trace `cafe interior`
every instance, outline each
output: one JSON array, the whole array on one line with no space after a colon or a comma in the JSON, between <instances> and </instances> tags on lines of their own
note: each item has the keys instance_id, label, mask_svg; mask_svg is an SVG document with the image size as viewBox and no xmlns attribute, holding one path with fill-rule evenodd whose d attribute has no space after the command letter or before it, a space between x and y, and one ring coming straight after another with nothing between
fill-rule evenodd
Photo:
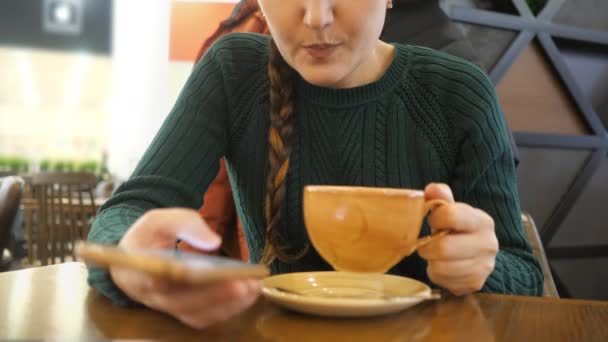
<instances>
[{"instance_id":1,"label":"cafe interior","mask_svg":"<svg viewBox=\"0 0 608 342\"><path fill-rule=\"evenodd\" d=\"M1 0L0 5L0 304L0 339L120 340L129 339L248 341L418 341L608 341L608 95L608 1L593 0L391 0L381 38L388 42L425 46L468 60L486 73L498 96L513 151L524 234L542 271L543 289L537 296L476 292L458 296L443 288L404 277L386 280L381 273L294 273L286 282L262 272L260 296L245 310L207 326L198 328L141 304L127 307L115 304L89 285L86 254L78 255L78 242L86 240L91 226L102 207L131 174L177 100L197 61L215 40L231 31L269 33L256 0ZM249 268L248 250L237 212L232 213L232 230L223 230L220 259L234 261L237 274ZM231 188L222 168L215 182L229 194ZM314 0L326 7L344 0ZM220 198L233 208L232 197ZM141 271L154 273L154 266ZM197 211L205 218L204 206Z\"/></svg>"}]
</instances>

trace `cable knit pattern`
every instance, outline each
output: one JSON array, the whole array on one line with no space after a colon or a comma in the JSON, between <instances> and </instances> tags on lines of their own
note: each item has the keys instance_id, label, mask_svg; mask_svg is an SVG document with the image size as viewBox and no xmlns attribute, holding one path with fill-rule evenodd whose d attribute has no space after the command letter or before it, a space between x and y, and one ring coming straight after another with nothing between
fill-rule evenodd
<instances>
[{"instance_id":1,"label":"cable knit pattern","mask_svg":"<svg viewBox=\"0 0 608 342\"><path fill-rule=\"evenodd\" d=\"M513 161L502 113L492 86L483 72L475 66L459 58L421 47L396 45L395 59L380 80L364 86L348 89L331 89L316 87L297 77L295 87L294 137L281 235L290 242L294 251L300 251L308 242L301 211L302 188L309 184L353 185L421 189L430 182L444 182L452 186L456 199L482 209L493 217L500 246L495 268L482 291L529 295L539 295L542 290L542 273L523 234ZM265 68L268 58L268 37L254 34L238 33L222 37L195 67L176 104L131 177L101 209L88 238L99 243L116 244L131 224L148 209L162 207L200 208L205 190L217 174L219 159L225 155L238 213L242 220L252 262L258 262L265 240L264 202L266 173L268 168L269 82ZM273 273L331 269L312 248L298 263L287 264L277 261L271 265ZM131 303L113 284L106 271L90 268L89 283L117 303ZM397 265L389 272L428 281L425 261L414 254ZM421 234L429 234L426 223Z\"/></svg>"}]
</instances>

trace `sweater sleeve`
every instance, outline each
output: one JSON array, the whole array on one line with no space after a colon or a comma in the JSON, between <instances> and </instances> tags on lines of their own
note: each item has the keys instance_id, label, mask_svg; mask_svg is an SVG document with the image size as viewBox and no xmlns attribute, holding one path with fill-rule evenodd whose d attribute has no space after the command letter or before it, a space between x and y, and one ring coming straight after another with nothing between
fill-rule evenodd
<instances>
[{"instance_id":1,"label":"sweater sleeve","mask_svg":"<svg viewBox=\"0 0 608 342\"><path fill-rule=\"evenodd\" d=\"M499 244L499 249L496 259L495 268L482 288L482 292L488 292L527 295L542 295L543 279L539 264L533 254L523 231L516 182L514 163L507 135L501 130L491 130L489 122L481 134L471 134L471 140L464 142L461 150L463 155L457 168L452 186L458 199L483 210L493 218L495 223L495 231ZM500 139L494 149L486 149L481 146L488 145L493 138ZM502 118L495 112L491 114L497 121Z\"/></svg>"},{"instance_id":2,"label":"sweater sleeve","mask_svg":"<svg viewBox=\"0 0 608 342\"><path fill-rule=\"evenodd\" d=\"M221 48L221 42L217 43L194 68L173 108L127 182L124 183L100 210L91 228L88 239L93 242L112 245L117 244L130 226L147 211L154 208L183 207L197 209L201 207L203 195L208 186L217 174L219 160L225 153L227 147L229 120L229 110L222 69L218 52ZM134 304L115 286L106 270L90 265L88 281L91 286L116 303L125 305Z\"/></svg>"},{"instance_id":3,"label":"sweater sleeve","mask_svg":"<svg viewBox=\"0 0 608 342\"><path fill-rule=\"evenodd\" d=\"M523 231L514 163L503 115L493 86L485 74L480 69L461 59L443 54L432 54L430 50L420 49L417 54L426 61L414 73L423 82L443 108L454 129L453 135L456 146L453 171L450 183L457 201L465 202L488 213L495 220L495 231L499 244L495 268L482 288L482 292L490 292L525 295L542 295L543 279L542 272ZM428 58L432 55L432 61Z\"/></svg>"},{"instance_id":4,"label":"sweater sleeve","mask_svg":"<svg viewBox=\"0 0 608 342\"><path fill-rule=\"evenodd\" d=\"M503 114L493 87L489 80L479 70L470 69L471 79L464 93L467 100L462 100L466 107L454 106L455 111L461 110L459 117L464 132L458 160L453 177L453 188L458 199L482 210L489 214L495 221L495 232L500 245L494 270L482 288L482 292L491 292L526 295L541 295L543 284L542 272L523 231L514 162Z\"/></svg>"}]
</instances>

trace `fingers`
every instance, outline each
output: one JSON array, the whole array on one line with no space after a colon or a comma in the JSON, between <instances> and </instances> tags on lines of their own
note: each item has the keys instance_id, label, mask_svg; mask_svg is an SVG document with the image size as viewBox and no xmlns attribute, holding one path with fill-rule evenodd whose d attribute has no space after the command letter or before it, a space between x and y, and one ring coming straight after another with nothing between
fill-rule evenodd
<instances>
[{"instance_id":1,"label":"fingers","mask_svg":"<svg viewBox=\"0 0 608 342\"><path fill-rule=\"evenodd\" d=\"M431 281L457 295L472 293L481 289L494 268L499 247L494 228L494 221L488 214L481 210L464 203L454 202L454 197L449 187L444 184L429 184L425 190L425 200L442 199L450 203L438 207L431 212L428 217L428 222L433 231L438 230L450 230L450 234L435 240L420 248L418 252L421 257L428 261L427 273Z\"/></svg>"},{"instance_id":2,"label":"fingers","mask_svg":"<svg viewBox=\"0 0 608 342\"><path fill-rule=\"evenodd\" d=\"M176 240L181 239L199 250L208 251L212 251L220 247L221 242L221 238L214 232L209 227L201 217L199 213L191 209L177 208L170 208L168 209L157 209L146 212L141 218L136 221L121 240L120 245L127 248L139 247L146 248L173 248Z\"/></svg>"},{"instance_id":3,"label":"fingers","mask_svg":"<svg viewBox=\"0 0 608 342\"><path fill-rule=\"evenodd\" d=\"M190 326L198 329L202 329L219 322L225 321L231 317L236 315L252 305L255 301L256 297L248 297L242 301L222 306L217 306L213 307L208 310L200 310L198 314L185 316L175 316L182 322Z\"/></svg>"},{"instance_id":4,"label":"fingers","mask_svg":"<svg viewBox=\"0 0 608 342\"><path fill-rule=\"evenodd\" d=\"M211 230L201 217L199 213L190 209L174 208L164 209L149 212L157 230L153 233L175 240L181 238L196 248L204 250L212 250L219 247L221 240L219 236Z\"/></svg>"},{"instance_id":5,"label":"fingers","mask_svg":"<svg viewBox=\"0 0 608 342\"><path fill-rule=\"evenodd\" d=\"M457 296L461 296L473 293L478 292L482 289L485 283L485 278L473 276L459 280L452 281L449 285L443 287L447 289L452 293Z\"/></svg>"},{"instance_id":6,"label":"fingers","mask_svg":"<svg viewBox=\"0 0 608 342\"><path fill-rule=\"evenodd\" d=\"M433 210L428 217L428 224L434 229L449 229L455 232L471 232L485 228L494 230L494 221L489 215L480 209L474 208L467 204L458 202L441 206Z\"/></svg>"},{"instance_id":7,"label":"fingers","mask_svg":"<svg viewBox=\"0 0 608 342\"><path fill-rule=\"evenodd\" d=\"M261 286L259 280L255 279L231 280L204 285L192 285L174 282L163 278L153 277L141 272L128 269L112 267L110 271L114 282L132 299L156 310L170 314L186 324L196 328L202 328L224 320L236 314L252 305L259 295Z\"/></svg>"},{"instance_id":8,"label":"fingers","mask_svg":"<svg viewBox=\"0 0 608 342\"><path fill-rule=\"evenodd\" d=\"M161 281L139 271L127 268L112 266L108 270L114 284L119 288L130 298L138 302L142 302L148 294L154 291L156 287L161 287Z\"/></svg>"},{"instance_id":9,"label":"fingers","mask_svg":"<svg viewBox=\"0 0 608 342\"><path fill-rule=\"evenodd\" d=\"M427 269L427 273L431 281L457 295L467 294L481 290L488 276L494 268L495 262L491 257L483 260L475 259L470 259L451 261L432 261L428 263Z\"/></svg>"},{"instance_id":10,"label":"fingers","mask_svg":"<svg viewBox=\"0 0 608 342\"><path fill-rule=\"evenodd\" d=\"M445 261L433 261L428 263L427 268L427 273L429 277L437 280L442 279L449 281L461 280L470 276L476 272L477 265L475 259L463 259L465 260Z\"/></svg>"},{"instance_id":11,"label":"fingers","mask_svg":"<svg viewBox=\"0 0 608 342\"><path fill-rule=\"evenodd\" d=\"M173 284L168 288L153 292L144 300L144 304L157 310L171 314L183 322L195 328L202 328L226 319L249 307L259 295L260 284L258 280L233 280L202 286L193 286L178 284Z\"/></svg>"},{"instance_id":12,"label":"fingers","mask_svg":"<svg viewBox=\"0 0 608 342\"><path fill-rule=\"evenodd\" d=\"M454 202L454 198L451 189L447 184L441 183L431 183L426 186L424 191L426 200L438 199L442 199L450 203Z\"/></svg>"},{"instance_id":13,"label":"fingers","mask_svg":"<svg viewBox=\"0 0 608 342\"><path fill-rule=\"evenodd\" d=\"M432 241L426 245L418 249L418 254L428 261L455 260L460 260L474 258L483 255L487 255L496 254L499 248L497 239L492 231L488 233L470 234L449 234L434 241Z\"/></svg>"},{"instance_id":14,"label":"fingers","mask_svg":"<svg viewBox=\"0 0 608 342\"><path fill-rule=\"evenodd\" d=\"M221 302L217 302L211 306L209 306L207 310L201 310L200 307L193 307L193 310L189 312L185 310L184 314L176 314L175 316L185 323L197 328L203 328L212 324L223 321L239 313L252 305L259 295L259 285L252 285L253 283L249 282L246 286L248 292L244 295L242 295L242 291L239 296L232 297L232 299Z\"/></svg>"},{"instance_id":15,"label":"fingers","mask_svg":"<svg viewBox=\"0 0 608 342\"><path fill-rule=\"evenodd\" d=\"M110 274L115 284L131 298L149 307L172 315L188 325L198 328L205 327L227 318L243 310L252 304L260 294L259 280L233 280L198 286L177 283L166 279L153 277L137 271L110 267ZM221 242L220 237L210 229L197 212L192 209L158 209L149 211L136 221L123 237L119 244L125 248L174 248L176 240L180 239L199 250L210 251L218 248Z\"/></svg>"},{"instance_id":16,"label":"fingers","mask_svg":"<svg viewBox=\"0 0 608 342\"><path fill-rule=\"evenodd\" d=\"M450 203L449 204L438 207L432 211L428 218L430 226L434 229L450 229L456 231L470 231L475 230L480 227L490 226L494 227L494 222L490 216L480 209L474 208L467 204L454 201L453 193L448 185L443 183L430 183L425 189L425 200L442 199Z\"/></svg>"}]
</instances>

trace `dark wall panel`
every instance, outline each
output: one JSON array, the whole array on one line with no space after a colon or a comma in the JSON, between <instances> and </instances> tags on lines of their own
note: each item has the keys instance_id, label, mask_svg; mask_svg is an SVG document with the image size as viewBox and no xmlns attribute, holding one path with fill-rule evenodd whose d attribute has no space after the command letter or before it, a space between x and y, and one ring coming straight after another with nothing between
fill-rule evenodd
<instances>
[{"instance_id":1,"label":"dark wall panel","mask_svg":"<svg viewBox=\"0 0 608 342\"><path fill-rule=\"evenodd\" d=\"M531 148L520 147L519 150L521 162L517 170L518 182L522 210L529 212L533 217L538 227L541 232L544 225L590 154L586 151L576 150L566 150Z\"/></svg>"},{"instance_id":2,"label":"dark wall panel","mask_svg":"<svg viewBox=\"0 0 608 342\"><path fill-rule=\"evenodd\" d=\"M608 1L604 0L566 0L552 21L562 24L570 25L582 28L603 31L608 31Z\"/></svg>"},{"instance_id":3,"label":"dark wall panel","mask_svg":"<svg viewBox=\"0 0 608 342\"><path fill-rule=\"evenodd\" d=\"M532 132L553 133L573 135L585 135L592 133L580 115L578 109L541 48L537 43L533 43L524 50L497 85L497 92L500 100L508 123L513 131L524 132Z\"/></svg>"},{"instance_id":4,"label":"dark wall panel","mask_svg":"<svg viewBox=\"0 0 608 342\"><path fill-rule=\"evenodd\" d=\"M557 40L557 44L567 65L584 96L588 98L604 125L608 127L608 45L604 46L571 42L573 41ZM606 12L606 22L608 22L608 12Z\"/></svg>"},{"instance_id":5,"label":"dark wall panel","mask_svg":"<svg viewBox=\"0 0 608 342\"><path fill-rule=\"evenodd\" d=\"M45 5L44 0L1 0L0 5L0 45L19 46L75 51L83 51L100 54L111 54L112 28L112 0L80 0L75 2L82 5L82 28L79 34L56 32L49 32L44 28L43 15L49 14L44 11Z\"/></svg>"},{"instance_id":6,"label":"dark wall panel","mask_svg":"<svg viewBox=\"0 0 608 342\"><path fill-rule=\"evenodd\" d=\"M487 71L491 70L496 64L509 47L517 35L513 32L495 29L477 25L465 24L458 24L462 29L473 46L481 64L485 69Z\"/></svg>"},{"instance_id":7,"label":"dark wall panel","mask_svg":"<svg viewBox=\"0 0 608 342\"><path fill-rule=\"evenodd\" d=\"M572 209L560 227L558 232L550 243L551 246L571 246L608 244L608 202L607 198L608 190L608 160L604 160L600 168L592 177Z\"/></svg>"},{"instance_id":8,"label":"dark wall panel","mask_svg":"<svg viewBox=\"0 0 608 342\"><path fill-rule=\"evenodd\" d=\"M602 258L590 259L587 258L583 259L564 259L556 260L551 262L554 271L573 297L583 299L608 300L608 272L604 271L608 269L608 258Z\"/></svg>"},{"instance_id":9,"label":"dark wall panel","mask_svg":"<svg viewBox=\"0 0 608 342\"><path fill-rule=\"evenodd\" d=\"M608 32L608 0L566 0L552 2L562 7L553 9L559 13L553 18L553 12L539 19L561 24L557 26L543 25L537 26L538 32L527 32L542 38L542 51L536 42L526 49L519 45L506 56L513 64L497 87L507 120L527 148L521 151L522 162L518 170L522 207L533 214L538 224L546 229L544 238L554 237L546 248L552 256L551 261L556 270L556 278L572 293L563 293L577 298L608 299L608 261L602 248L608 244L608 159L594 158L592 164L605 163L597 170L585 167L583 172L579 172L590 152L576 149L582 147L608 150L608 136L601 125L608 126L608 46L603 35ZM526 32L530 27L515 14L510 18L502 18L509 29L495 29L502 24L491 19L491 12L472 12L462 9L455 16L467 24L461 25L482 55L488 57L484 47L487 43L492 58L482 58L488 66L505 52L496 55L497 45L509 46L505 36ZM456 3L481 9L488 9L489 0L443 0L448 4ZM483 41L491 30L503 31L504 34L495 34L496 40ZM555 218L554 227L546 225L548 217ZM477 31L476 23L483 23L488 27ZM558 36L569 36L567 42ZM552 149L544 149L548 146L560 146ZM534 145L543 149L530 149Z\"/></svg>"}]
</instances>

